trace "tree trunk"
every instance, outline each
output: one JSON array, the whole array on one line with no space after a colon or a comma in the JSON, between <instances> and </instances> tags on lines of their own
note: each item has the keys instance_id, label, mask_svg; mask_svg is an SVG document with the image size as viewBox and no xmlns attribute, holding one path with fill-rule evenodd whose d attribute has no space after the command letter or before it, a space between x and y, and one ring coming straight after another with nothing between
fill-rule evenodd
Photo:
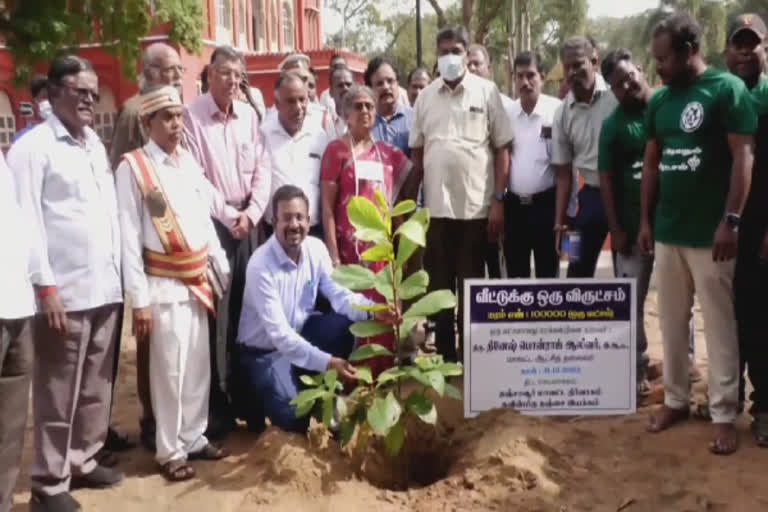
<instances>
[{"instance_id":1,"label":"tree trunk","mask_svg":"<svg viewBox=\"0 0 768 512\"><path fill-rule=\"evenodd\" d=\"M438 29L445 27L447 24L447 22L444 11L440 6L436 0L428 0L428 1L434 10L436 14L437 18L437 23Z\"/></svg>"},{"instance_id":2,"label":"tree trunk","mask_svg":"<svg viewBox=\"0 0 768 512\"><path fill-rule=\"evenodd\" d=\"M471 24L473 15L475 0L462 0L462 23L469 35L469 39L472 40L472 30Z\"/></svg>"}]
</instances>

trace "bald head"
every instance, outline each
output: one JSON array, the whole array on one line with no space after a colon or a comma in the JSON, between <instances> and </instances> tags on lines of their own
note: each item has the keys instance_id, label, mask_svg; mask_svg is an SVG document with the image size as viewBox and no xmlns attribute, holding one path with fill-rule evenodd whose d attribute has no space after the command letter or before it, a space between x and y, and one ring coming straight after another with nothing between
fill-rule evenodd
<instances>
[{"instance_id":1,"label":"bald head","mask_svg":"<svg viewBox=\"0 0 768 512\"><path fill-rule=\"evenodd\" d=\"M142 72L144 79L144 87L149 88L161 85L170 85L176 88L181 95L182 89L182 80L184 71L179 54L173 47L163 43L153 43L146 48L142 57Z\"/></svg>"}]
</instances>

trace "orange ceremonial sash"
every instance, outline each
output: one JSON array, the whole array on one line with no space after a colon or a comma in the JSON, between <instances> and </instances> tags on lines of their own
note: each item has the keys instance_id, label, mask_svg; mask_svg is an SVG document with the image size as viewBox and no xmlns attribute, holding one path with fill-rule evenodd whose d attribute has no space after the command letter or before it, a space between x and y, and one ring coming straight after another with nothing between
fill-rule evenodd
<instances>
[{"instance_id":1,"label":"orange ceremonial sash","mask_svg":"<svg viewBox=\"0 0 768 512\"><path fill-rule=\"evenodd\" d=\"M127 161L141 193L165 253L161 253L145 249L143 254L146 274L154 276L180 279L192 293L211 313L215 314L213 289L207 279L208 256L208 247L195 251L191 250L178 223L177 219L168 202L150 158L142 148L123 155L123 159Z\"/></svg>"}]
</instances>

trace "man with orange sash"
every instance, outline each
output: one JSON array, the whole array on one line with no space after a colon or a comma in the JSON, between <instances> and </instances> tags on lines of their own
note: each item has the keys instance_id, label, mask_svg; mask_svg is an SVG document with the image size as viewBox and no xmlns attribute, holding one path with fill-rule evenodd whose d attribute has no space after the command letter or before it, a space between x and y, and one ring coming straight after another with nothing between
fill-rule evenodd
<instances>
[{"instance_id":1,"label":"man with orange sash","mask_svg":"<svg viewBox=\"0 0 768 512\"><path fill-rule=\"evenodd\" d=\"M156 421L156 458L167 480L178 481L192 478L195 473L187 460L197 458L211 460L223 458L224 451L210 444L204 434L207 427L210 380L210 361L208 315L213 314L215 297L208 266L216 267L225 284L228 279L229 266L209 215L210 189L199 166L191 155L179 145L183 134L182 105L179 93L172 87L164 86L145 92L141 104L142 123L151 140L142 148L125 154L117 170L117 188L122 238L123 270L126 294L132 299L134 332L138 343L149 343L151 402Z\"/></svg>"}]
</instances>

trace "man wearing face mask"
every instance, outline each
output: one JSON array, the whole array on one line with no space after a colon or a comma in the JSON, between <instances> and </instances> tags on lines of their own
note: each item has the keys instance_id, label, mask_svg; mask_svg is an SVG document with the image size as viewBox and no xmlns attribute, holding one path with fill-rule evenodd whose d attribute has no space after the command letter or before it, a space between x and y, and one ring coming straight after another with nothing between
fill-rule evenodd
<instances>
[{"instance_id":1,"label":"man wearing face mask","mask_svg":"<svg viewBox=\"0 0 768 512\"><path fill-rule=\"evenodd\" d=\"M767 140L768 132L768 80L764 74L766 54L765 46L766 26L763 20L756 14L744 14L736 18L729 27L725 58L729 71L742 79L752 95L758 119L755 154L751 185L739 228L738 247L734 279L734 298L739 340L740 364L739 404L743 405L745 398L745 366L753 387L751 397L752 432L759 446L768 447L768 352L765 347L765 336L762 319L768 306L765 291L768 286L768 197L768 150L760 144Z\"/></svg>"},{"instance_id":2,"label":"man wearing face mask","mask_svg":"<svg viewBox=\"0 0 768 512\"><path fill-rule=\"evenodd\" d=\"M289 431L304 432L308 426L308 417L297 418L291 401L296 397L300 388L298 372L316 372L334 369L343 380L357 379L356 369L346 360L353 348L355 338L349 331L350 322L368 319L369 314L353 307L372 304L367 298L342 287L331 278L333 268L328 250L320 239L307 236L310 224L309 201L300 188L285 184L274 193L272 204L274 234L254 254L248 264L246 289L239 329L240 359L241 371L245 377L250 408L246 419L250 429L263 428L265 416L270 418L272 424ZM328 298L335 313L317 314L314 310L318 291ZM387 312L378 312L376 320L391 322L397 321L397 316Z\"/></svg>"},{"instance_id":3,"label":"man wearing face mask","mask_svg":"<svg viewBox=\"0 0 768 512\"><path fill-rule=\"evenodd\" d=\"M36 76L31 80L29 89L32 99L34 117L23 129L15 134L11 141L11 145L18 140L41 122L48 118L52 111L51 105L48 100L47 81L46 77L42 76Z\"/></svg>"},{"instance_id":4,"label":"man wearing face mask","mask_svg":"<svg viewBox=\"0 0 768 512\"><path fill-rule=\"evenodd\" d=\"M466 72L468 36L464 27L447 27L437 34L438 67L441 75L421 92L415 108L409 141L414 167L407 183L406 194L414 199L423 180L423 200L432 217L427 239L425 265L430 274L430 289L452 289L463 295L464 279L484 277L484 251L476 249L497 241L504 230L504 197L507 186L509 167L508 147L513 138L512 128L503 106L501 96L494 83ZM438 350L448 360L456 361L462 357L455 347L454 311L445 311L436 317L436 342ZM460 297L458 314L460 349L463 349L462 302Z\"/></svg>"},{"instance_id":5,"label":"man wearing face mask","mask_svg":"<svg viewBox=\"0 0 768 512\"><path fill-rule=\"evenodd\" d=\"M619 104L603 123L599 141L598 166L600 173L600 190L611 236L612 249L616 253L615 264L615 277L636 279L637 301L636 331L637 351L637 394L639 398L647 394L650 389L646 377L648 368L647 341L644 325L644 307L653 267L653 257L642 253L636 244L641 212L641 179L646 136L644 116L652 91L641 72L633 62L631 54L626 49L617 49L608 54L602 62L601 70Z\"/></svg>"},{"instance_id":6,"label":"man wearing face mask","mask_svg":"<svg viewBox=\"0 0 768 512\"><path fill-rule=\"evenodd\" d=\"M597 263L608 229L599 189L600 183L597 165L599 136L603 122L617 105L616 99L597 70L597 54L593 45L588 38L579 36L568 39L563 45L560 55L566 79L570 89L563 103L555 115L552 132L553 143L552 162L556 167L557 197L554 229L556 236L556 250L560 251L560 243L567 230L566 216L568 205L579 175L584 179L584 185L578 193L578 211L572 228L580 234L580 243L576 244L574 239L569 245L569 258L568 277L582 278L594 276Z\"/></svg>"}]
</instances>

